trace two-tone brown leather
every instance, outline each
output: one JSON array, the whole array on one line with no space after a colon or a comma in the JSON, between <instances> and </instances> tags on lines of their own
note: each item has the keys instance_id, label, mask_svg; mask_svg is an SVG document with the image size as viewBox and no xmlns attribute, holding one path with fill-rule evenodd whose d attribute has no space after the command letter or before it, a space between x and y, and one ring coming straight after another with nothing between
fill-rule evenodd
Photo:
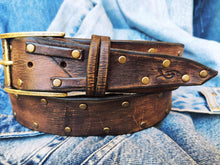
<instances>
[{"instance_id":1,"label":"two-tone brown leather","mask_svg":"<svg viewBox=\"0 0 220 165\"><path fill-rule=\"evenodd\" d=\"M10 34L0 35L0 38L3 38L4 58L0 63L5 66L6 84L5 90L9 93L12 104L14 115L19 123L31 129L53 134L77 136L102 135L110 134L115 135L135 132L152 126L161 121L169 112L171 108L171 91L181 86L195 85L199 85L214 77L218 72L197 62L187 59L181 57L183 53L184 48L182 44L173 43L142 41L111 41L109 37L93 35L91 39L69 38L65 38L57 36L53 33L49 36L45 33L33 33L29 36L30 33Z\"/></svg>"},{"instance_id":2,"label":"two-tone brown leather","mask_svg":"<svg viewBox=\"0 0 220 165\"><path fill-rule=\"evenodd\" d=\"M105 37L93 36L90 45L82 43L79 39L76 41L70 39L56 38L53 39L49 38L17 38L11 41L12 49L11 54L11 58L14 63L11 69L12 73L12 86L17 89L28 90L51 91L86 91L88 96L95 96L97 92L103 89L107 92L126 92L147 93L155 91L163 91L177 88L178 86L199 85L216 75L216 72L211 69L196 62L177 56L183 52L183 47L181 44L157 43L134 41L126 42L103 41ZM74 59L71 55L72 50L80 50L80 59ZM27 44L31 44L35 45L35 51L30 53L26 49ZM54 79L59 79L63 82L59 87L53 86ZM142 77L148 77L150 81L148 84L142 84ZM170 60L170 67L164 67L163 65L164 60ZM122 64L118 61L121 56L126 57L126 62ZM205 69L208 73L206 77L201 77L200 72ZM188 75L191 79L186 82L182 80L183 75ZM122 49L122 44L126 48L130 46L132 50ZM17 83L19 78L23 82L21 86ZM149 49L153 49L155 53L148 53ZM105 93L102 91L96 95L102 95ZM134 45L139 45L136 51ZM151 48L146 45L149 43ZM150 48L147 50L145 47Z\"/></svg>"},{"instance_id":3,"label":"two-tone brown leather","mask_svg":"<svg viewBox=\"0 0 220 165\"><path fill-rule=\"evenodd\" d=\"M14 113L18 122L27 127L34 130L61 135L81 136L100 135L112 134L113 135L129 133L135 132L152 126L162 120L169 112L171 108L171 91L151 94L139 94L106 96L106 97L99 98L89 97L91 98L83 97L60 98L25 96L20 95L16 97L12 94L9 95L11 100ZM85 108L81 110L80 105L84 104ZM69 132L65 129L70 129Z\"/></svg>"}]
</instances>

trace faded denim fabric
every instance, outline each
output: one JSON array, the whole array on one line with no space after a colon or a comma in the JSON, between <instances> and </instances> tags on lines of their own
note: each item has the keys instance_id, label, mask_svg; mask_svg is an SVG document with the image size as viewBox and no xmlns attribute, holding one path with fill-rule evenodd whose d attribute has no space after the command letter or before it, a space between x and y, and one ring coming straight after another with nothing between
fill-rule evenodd
<instances>
[{"instance_id":1,"label":"faded denim fabric","mask_svg":"<svg viewBox=\"0 0 220 165\"><path fill-rule=\"evenodd\" d=\"M220 160L220 117L218 114L218 108L212 108L220 105L219 80L219 76L208 82L205 86L191 87L181 87L173 92L173 110L162 122L151 128L130 134L115 136L108 136L70 137L52 135L30 130L18 124L12 115L12 110L8 96L1 88L0 91L0 164L118 164L188 164L219 164ZM214 4L209 1L201 1L186 0L182 1L170 0L58 0L57 1L49 0L40 1L34 0L29 1L15 0L2 0L0 3L0 33L22 31L62 31L66 32L66 36L75 37L83 37L90 38L92 34L105 35L109 36L113 39L134 40L158 40L168 42L179 42L185 45L184 57L193 59L217 70L220 70L220 60L218 52L220 52L220 43L216 42L220 38L220 34L214 33L215 28L210 28L218 26L219 22L214 20L220 18L220 13L215 9L219 3ZM214 19L202 19L206 24L202 29L206 32L201 33L199 13L203 16L210 15ZM3 67L0 65L0 81L2 87L3 85ZM216 13L204 11L204 4Z\"/></svg>"}]
</instances>

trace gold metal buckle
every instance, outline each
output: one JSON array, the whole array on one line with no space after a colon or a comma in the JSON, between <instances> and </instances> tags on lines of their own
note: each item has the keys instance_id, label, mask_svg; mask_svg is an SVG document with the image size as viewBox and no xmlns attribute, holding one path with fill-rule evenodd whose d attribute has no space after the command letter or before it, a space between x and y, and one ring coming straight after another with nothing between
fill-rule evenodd
<instances>
[{"instance_id":1,"label":"gold metal buckle","mask_svg":"<svg viewBox=\"0 0 220 165\"><path fill-rule=\"evenodd\" d=\"M4 88L5 91L9 93L16 94L14 95L19 95L34 96L49 97L67 97L67 93L63 93L49 92L45 92L31 91L27 91L14 89L8 88Z\"/></svg>"},{"instance_id":2,"label":"gold metal buckle","mask_svg":"<svg viewBox=\"0 0 220 165\"><path fill-rule=\"evenodd\" d=\"M64 37L65 35L65 33L63 32L17 32L13 33L8 33L0 34L0 38L2 39L9 38L24 37L30 37L34 36L39 37Z\"/></svg>"},{"instance_id":3,"label":"gold metal buckle","mask_svg":"<svg viewBox=\"0 0 220 165\"><path fill-rule=\"evenodd\" d=\"M5 81L5 85L6 87L10 87L11 83L10 72L10 65L13 65L13 61L9 61L9 47L8 43L6 39L2 39L3 55L3 61L0 62L1 65L4 65L4 69Z\"/></svg>"},{"instance_id":4,"label":"gold metal buckle","mask_svg":"<svg viewBox=\"0 0 220 165\"><path fill-rule=\"evenodd\" d=\"M8 66L13 65L13 61L0 61L0 65L4 65Z\"/></svg>"}]
</instances>

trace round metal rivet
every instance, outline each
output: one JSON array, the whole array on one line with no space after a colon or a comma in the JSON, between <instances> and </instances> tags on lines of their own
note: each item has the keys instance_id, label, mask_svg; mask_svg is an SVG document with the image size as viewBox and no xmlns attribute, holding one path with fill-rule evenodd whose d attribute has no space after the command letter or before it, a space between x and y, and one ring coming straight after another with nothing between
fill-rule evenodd
<instances>
[{"instance_id":1,"label":"round metal rivet","mask_svg":"<svg viewBox=\"0 0 220 165\"><path fill-rule=\"evenodd\" d=\"M80 51L78 50L73 50L72 52L72 56L73 58L78 59L80 56Z\"/></svg>"},{"instance_id":2,"label":"round metal rivet","mask_svg":"<svg viewBox=\"0 0 220 165\"><path fill-rule=\"evenodd\" d=\"M156 49L155 48L151 48L147 51L150 53L155 53L156 51Z\"/></svg>"},{"instance_id":3,"label":"round metal rivet","mask_svg":"<svg viewBox=\"0 0 220 165\"><path fill-rule=\"evenodd\" d=\"M105 134L109 134L110 132L110 128L108 127L104 127L103 130Z\"/></svg>"},{"instance_id":4,"label":"round metal rivet","mask_svg":"<svg viewBox=\"0 0 220 165\"><path fill-rule=\"evenodd\" d=\"M129 102L127 101L123 101L125 102L122 102L121 106L125 108L129 106Z\"/></svg>"},{"instance_id":5,"label":"round metal rivet","mask_svg":"<svg viewBox=\"0 0 220 165\"><path fill-rule=\"evenodd\" d=\"M169 67L171 63L170 60L166 59L167 60L164 60L162 65L164 65L162 66L166 68Z\"/></svg>"},{"instance_id":6,"label":"round metal rivet","mask_svg":"<svg viewBox=\"0 0 220 165\"><path fill-rule=\"evenodd\" d=\"M19 80L18 78L17 83L20 88L23 84L23 81L20 79Z\"/></svg>"},{"instance_id":7,"label":"round metal rivet","mask_svg":"<svg viewBox=\"0 0 220 165\"><path fill-rule=\"evenodd\" d=\"M64 130L66 134L68 134L72 131L70 127L65 127Z\"/></svg>"},{"instance_id":8,"label":"round metal rivet","mask_svg":"<svg viewBox=\"0 0 220 165\"><path fill-rule=\"evenodd\" d=\"M88 106L86 106L88 105L83 103L79 105L79 108L82 110L86 110Z\"/></svg>"},{"instance_id":9,"label":"round metal rivet","mask_svg":"<svg viewBox=\"0 0 220 165\"><path fill-rule=\"evenodd\" d=\"M16 118L16 112L13 112L13 117Z\"/></svg>"},{"instance_id":10,"label":"round metal rivet","mask_svg":"<svg viewBox=\"0 0 220 165\"><path fill-rule=\"evenodd\" d=\"M19 97L19 95L18 94L14 94L14 96L17 100Z\"/></svg>"},{"instance_id":11,"label":"round metal rivet","mask_svg":"<svg viewBox=\"0 0 220 165\"><path fill-rule=\"evenodd\" d=\"M148 84L150 80L149 77L143 77L142 79L142 83L146 85Z\"/></svg>"},{"instance_id":12,"label":"round metal rivet","mask_svg":"<svg viewBox=\"0 0 220 165\"><path fill-rule=\"evenodd\" d=\"M53 86L56 87L60 87L62 83L63 82L59 79L54 79L53 82Z\"/></svg>"},{"instance_id":13,"label":"round metal rivet","mask_svg":"<svg viewBox=\"0 0 220 165\"><path fill-rule=\"evenodd\" d=\"M27 44L26 48L29 53L33 53L35 50L35 45L31 44Z\"/></svg>"},{"instance_id":14,"label":"round metal rivet","mask_svg":"<svg viewBox=\"0 0 220 165\"><path fill-rule=\"evenodd\" d=\"M168 110L167 108L165 112L168 114L170 111L169 107Z\"/></svg>"},{"instance_id":15,"label":"round metal rivet","mask_svg":"<svg viewBox=\"0 0 220 165\"><path fill-rule=\"evenodd\" d=\"M33 123L33 128L36 129L39 127L38 123L34 122Z\"/></svg>"},{"instance_id":16,"label":"round metal rivet","mask_svg":"<svg viewBox=\"0 0 220 165\"><path fill-rule=\"evenodd\" d=\"M10 52L12 49L12 45L9 46Z\"/></svg>"},{"instance_id":17,"label":"round metal rivet","mask_svg":"<svg viewBox=\"0 0 220 165\"><path fill-rule=\"evenodd\" d=\"M178 51L178 56L181 56L181 51Z\"/></svg>"},{"instance_id":18,"label":"round metal rivet","mask_svg":"<svg viewBox=\"0 0 220 165\"><path fill-rule=\"evenodd\" d=\"M44 97L43 99L42 97L41 102L43 105L47 105L48 103L48 102Z\"/></svg>"},{"instance_id":19,"label":"round metal rivet","mask_svg":"<svg viewBox=\"0 0 220 165\"><path fill-rule=\"evenodd\" d=\"M125 56L120 56L118 59L119 63L122 64L126 63L127 59Z\"/></svg>"},{"instance_id":20,"label":"round metal rivet","mask_svg":"<svg viewBox=\"0 0 220 165\"><path fill-rule=\"evenodd\" d=\"M207 70L202 70L200 73L200 77L203 78L207 77L208 73Z\"/></svg>"},{"instance_id":21,"label":"round metal rivet","mask_svg":"<svg viewBox=\"0 0 220 165\"><path fill-rule=\"evenodd\" d=\"M142 121L141 124L141 128L146 128L147 125L145 121Z\"/></svg>"},{"instance_id":22,"label":"round metal rivet","mask_svg":"<svg viewBox=\"0 0 220 165\"><path fill-rule=\"evenodd\" d=\"M190 76L186 74L182 76L182 81L187 82L190 80Z\"/></svg>"}]
</instances>

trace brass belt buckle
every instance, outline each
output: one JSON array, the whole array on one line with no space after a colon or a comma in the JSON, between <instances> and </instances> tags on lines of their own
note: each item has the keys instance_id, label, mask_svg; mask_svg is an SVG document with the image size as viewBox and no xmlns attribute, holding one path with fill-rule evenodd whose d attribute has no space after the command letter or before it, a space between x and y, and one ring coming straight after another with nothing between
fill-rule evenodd
<instances>
[{"instance_id":1,"label":"brass belt buckle","mask_svg":"<svg viewBox=\"0 0 220 165\"><path fill-rule=\"evenodd\" d=\"M66 97L67 95L66 93L62 93L44 92L35 92L23 91L14 89L10 89L11 87L11 81L10 70L10 66L13 65L13 61L10 61L10 46L7 39L11 38L24 37L33 37L31 36L38 37L64 37L66 33L62 32L16 32L14 33L8 33L0 34L0 38L2 39L3 57L3 61L0 61L0 65L2 65L4 66L5 84L5 90L9 92L10 93L26 95L42 96L57 97Z\"/></svg>"}]
</instances>

